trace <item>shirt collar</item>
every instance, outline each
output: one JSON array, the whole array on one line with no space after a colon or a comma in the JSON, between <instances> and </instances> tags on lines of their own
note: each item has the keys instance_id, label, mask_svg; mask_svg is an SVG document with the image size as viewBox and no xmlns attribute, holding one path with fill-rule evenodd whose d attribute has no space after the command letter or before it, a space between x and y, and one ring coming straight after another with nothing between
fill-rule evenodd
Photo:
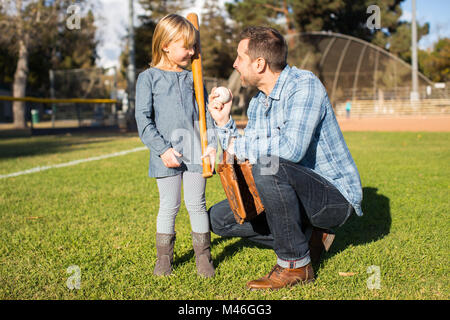
<instances>
[{"instance_id":1,"label":"shirt collar","mask_svg":"<svg viewBox=\"0 0 450 320\"><path fill-rule=\"evenodd\" d=\"M269 97L270 97L275 100L279 100L280 98L281 92L284 85L287 80L290 69L289 65L286 65L282 72L280 74L276 82L274 87L269 95Z\"/></svg>"}]
</instances>

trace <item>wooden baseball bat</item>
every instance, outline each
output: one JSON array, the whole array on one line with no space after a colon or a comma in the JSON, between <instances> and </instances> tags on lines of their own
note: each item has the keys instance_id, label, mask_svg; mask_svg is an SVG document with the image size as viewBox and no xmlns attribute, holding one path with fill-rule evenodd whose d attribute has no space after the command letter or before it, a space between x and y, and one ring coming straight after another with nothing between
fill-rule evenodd
<instances>
[{"instance_id":1,"label":"wooden baseball bat","mask_svg":"<svg viewBox=\"0 0 450 320\"><path fill-rule=\"evenodd\" d=\"M196 57L192 61L192 68L194 87L196 99L199 109L199 120L200 138L201 144L202 154L204 154L206 150L208 142L207 139L206 116L205 107L204 90L202 72L201 48L200 43L200 37L198 37ZM203 158L203 177L208 178L212 176L212 170L210 161L209 157ZM191 22L199 33L198 15L194 13L189 13L187 16L187 20Z\"/></svg>"}]
</instances>

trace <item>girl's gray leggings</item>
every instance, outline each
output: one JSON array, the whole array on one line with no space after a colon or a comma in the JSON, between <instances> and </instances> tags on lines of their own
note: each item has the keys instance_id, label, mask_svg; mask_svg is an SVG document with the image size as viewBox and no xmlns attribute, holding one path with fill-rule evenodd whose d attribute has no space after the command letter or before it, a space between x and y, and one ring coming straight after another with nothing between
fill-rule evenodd
<instances>
[{"instance_id":1,"label":"girl's gray leggings","mask_svg":"<svg viewBox=\"0 0 450 320\"><path fill-rule=\"evenodd\" d=\"M206 209L205 193L206 179L202 177L202 173L188 172L186 171L181 174L173 176L156 179L160 198L160 205L158 214L156 227L158 233L174 234L175 230L175 219L179 210L181 202L181 186L183 181L184 191L184 197L185 205L190 216L191 228L193 232L200 233L205 233L210 231L209 226L209 220Z\"/></svg>"}]
</instances>

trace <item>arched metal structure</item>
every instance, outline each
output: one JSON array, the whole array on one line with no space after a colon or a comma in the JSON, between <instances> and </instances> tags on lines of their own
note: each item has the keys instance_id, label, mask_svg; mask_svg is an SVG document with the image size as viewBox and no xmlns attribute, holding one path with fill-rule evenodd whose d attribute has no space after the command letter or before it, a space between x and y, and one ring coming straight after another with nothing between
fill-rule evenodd
<instances>
[{"instance_id":1,"label":"arched metal structure","mask_svg":"<svg viewBox=\"0 0 450 320\"><path fill-rule=\"evenodd\" d=\"M374 100L379 99L381 94L383 99L409 99L412 83L411 75L412 69L410 65L398 57L381 48L366 41L347 35L330 32L305 32L287 36L287 40L295 39L295 45L289 49L288 63L314 72L324 84L330 96L330 100L334 103L345 100L366 99ZM427 86L434 84L426 77L419 72L419 85L424 93Z\"/></svg>"},{"instance_id":2,"label":"arched metal structure","mask_svg":"<svg viewBox=\"0 0 450 320\"><path fill-rule=\"evenodd\" d=\"M411 66L400 58L379 47L368 42L351 36L330 32L304 32L286 36L287 43L294 43L294 46L289 48L288 61L289 65L294 65L300 68L312 71L319 77L325 86L333 105L348 100L409 99L412 85L411 72ZM426 77L419 72L419 86L422 99L426 94L426 87L434 84ZM234 86L233 95L238 94L240 86L234 82L240 79L232 74L229 80L229 86Z\"/></svg>"}]
</instances>

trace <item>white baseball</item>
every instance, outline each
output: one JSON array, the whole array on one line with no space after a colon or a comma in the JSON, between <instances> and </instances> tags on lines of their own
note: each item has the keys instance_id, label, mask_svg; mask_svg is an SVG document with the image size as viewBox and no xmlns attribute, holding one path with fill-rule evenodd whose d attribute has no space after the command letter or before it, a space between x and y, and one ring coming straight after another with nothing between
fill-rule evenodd
<instances>
[{"instance_id":1,"label":"white baseball","mask_svg":"<svg viewBox=\"0 0 450 320\"><path fill-rule=\"evenodd\" d=\"M230 101L231 99L231 95L228 89L227 88L222 86L215 89L215 94L219 94L217 95L219 96L214 99L224 104Z\"/></svg>"}]
</instances>

